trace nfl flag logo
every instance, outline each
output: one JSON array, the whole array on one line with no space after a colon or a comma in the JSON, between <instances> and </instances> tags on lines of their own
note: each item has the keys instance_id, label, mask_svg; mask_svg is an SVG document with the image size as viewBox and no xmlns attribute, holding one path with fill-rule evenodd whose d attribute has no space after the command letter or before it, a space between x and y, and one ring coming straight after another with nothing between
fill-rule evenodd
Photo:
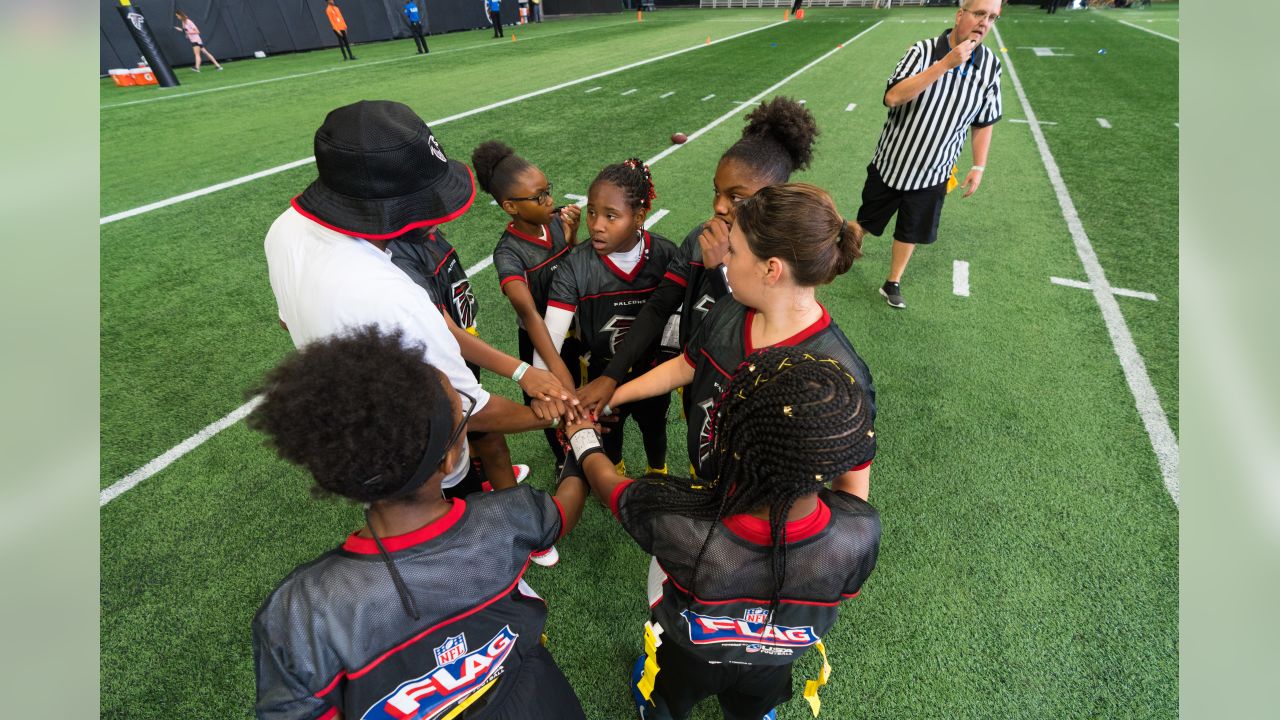
<instances>
[{"instance_id":1,"label":"nfl flag logo","mask_svg":"<svg viewBox=\"0 0 1280 720\"><path fill-rule=\"evenodd\" d=\"M745 610L743 617L744 620L750 623L764 624L767 619L767 611L761 607Z\"/></svg>"},{"instance_id":2,"label":"nfl flag logo","mask_svg":"<svg viewBox=\"0 0 1280 720\"><path fill-rule=\"evenodd\" d=\"M435 658L438 666L447 665L463 655L467 654L467 647L464 637L464 633L448 638L442 645L434 649Z\"/></svg>"}]
</instances>

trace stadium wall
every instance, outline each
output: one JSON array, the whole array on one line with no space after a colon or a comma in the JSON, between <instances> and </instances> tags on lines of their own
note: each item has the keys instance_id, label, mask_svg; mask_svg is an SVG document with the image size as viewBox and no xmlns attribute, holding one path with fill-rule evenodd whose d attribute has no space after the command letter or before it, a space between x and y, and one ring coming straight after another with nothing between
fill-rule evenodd
<instances>
[{"instance_id":1,"label":"stadium wall","mask_svg":"<svg viewBox=\"0 0 1280 720\"><path fill-rule=\"evenodd\" d=\"M198 25L206 48L218 59L247 58L260 49L269 55L336 47L336 40L324 13L325 2L321 0L133 0L133 5L142 11L165 58L174 66L193 65L193 55L184 34L174 29L174 10L182 10ZM349 38L352 44L411 37L402 13L403 0L338 0L348 25ZM100 74L105 75L110 68L136 67L141 55L117 9L118 0L100 0ZM427 33L436 34L489 26L482 0L419 0ZM556 15L620 12L622 8L621 0L544 0L544 15ZM504 0L501 13L504 24L514 23L518 18L517 0Z\"/></svg>"}]
</instances>

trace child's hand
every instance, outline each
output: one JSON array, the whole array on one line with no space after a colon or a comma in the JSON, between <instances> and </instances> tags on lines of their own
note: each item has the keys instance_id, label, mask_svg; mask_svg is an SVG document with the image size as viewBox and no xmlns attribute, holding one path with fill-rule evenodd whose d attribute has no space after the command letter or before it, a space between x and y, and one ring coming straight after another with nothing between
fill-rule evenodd
<instances>
[{"instance_id":1,"label":"child's hand","mask_svg":"<svg viewBox=\"0 0 1280 720\"><path fill-rule=\"evenodd\" d=\"M583 408L596 413L600 413L606 405L610 402L618 383L610 377L602 375L581 388L578 393L578 398Z\"/></svg>"},{"instance_id":2,"label":"child's hand","mask_svg":"<svg viewBox=\"0 0 1280 720\"><path fill-rule=\"evenodd\" d=\"M519 382L522 391L531 397L543 400L558 399L572 405L576 405L580 402L572 390L566 389L552 373L544 369L529 367Z\"/></svg>"},{"instance_id":3,"label":"child's hand","mask_svg":"<svg viewBox=\"0 0 1280 720\"><path fill-rule=\"evenodd\" d=\"M590 417L582 416L577 419L568 423L565 428L565 436L571 438L577 432L584 429L594 429L598 434L601 430L599 425L591 421Z\"/></svg>"},{"instance_id":4,"label":"child's hand","mask_svg":"<svg viewBox=\"0 0 1280 720\"><path fill-rule=\"evenodd\" d=\"M576 205L567 205L560 210L560 221L568 244L572 245L576 244L576 237L581 215L581 208Z\"/></svg>"},{"instance_id":5,"label":"child's hand","mask_svg":"<svg viewBox=\"0 0 1280 720\"><path fill-rule=\"evenodd\" d=\"M714 217L706 223L699 237L699 242L705 268L716 268L722 264L727 250L730 225L720 217Z\"/></svg>"}]
</instances>

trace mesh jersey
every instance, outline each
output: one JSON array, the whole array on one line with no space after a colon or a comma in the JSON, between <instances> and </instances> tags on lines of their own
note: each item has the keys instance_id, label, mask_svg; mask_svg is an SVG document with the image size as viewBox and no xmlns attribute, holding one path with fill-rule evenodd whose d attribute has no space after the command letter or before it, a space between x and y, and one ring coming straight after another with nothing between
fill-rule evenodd
<instances>
[{"instance_id":1,"label":"mesh jersey","mask_svg":"<svg viewBox=\"0 0 1280 720\"><path fill-rule=\"evenodd\" d=\"M729 293L719 268L708 270L703 263L699 239L704 225L698 224L687 234L679 249L679 253L668 268L665 277L683 286L685 291L680 313L679 346L683 349L717 300Z\"/></svg>"},{"instance_id":2,"label":"mesh jersey","mask_svg":"<svg viewBox=\"0 0 1280 720\"><path fill-rule=\"evenodd\" d=\"M635 318L660 281L676 250L675 246L663 236L643 231L641 241L644 247L640 260L629 274L625 274L608 259L597 254L590 243L584 243L570 252L555 274L548 297L548 305L576 313L580 339L589 355L588 380L598 377L621 344ZM652 366L658 349L655 341L639 358L632 373L640 373Z\"/></svg>"},{"instance_id":3,"label":"mesh jersey","mask_svg":"<svg viewBox=\"0 0 1280 720\"><path fill-rule=\"evenodd\" d=\"M710 451L709 430L714 407L727 389L731 376L746 357L759 348L751 347L750 328L755 312L729 297L717 302L685 347L684 358L695 370L693 379L685 391L687 402L687 439L690 463L700 472ZM774 346L793 346L836 359L855 379L868 395L873 420L876 412L874 387L870 371L824 307L820 321ZM856 467L863 467L875 457L873 449L870 455L858 462Z\"/></svg>"},{"instance_id":4,"label":"mesh jersey","mask_svg":"<svg viewBox=\"0 0 1280 720\"><path fill-rule=\"evenodd\" d=\"M642 549L654 556L657 572L650 572L649 597L652 619L662 625L661 642L671 641L707 661L781 666L794 662L835 624L839 602L856 596L876 565L881 529L878 512L866 502L850 494L823 489L818 492L818 507L807 517L787 523L786 568L780 603L769 625L766 621L773 589L768 521L744 515L729 516L719 523L667 513L645 518L627 506L638 484L639 480L616 488L611 509ZM694 568L705 541L705 546L694 587Z\"/></svg>"},{"instance_id":5,"label":"mesh jersey","mask_svg":"<svg viewBox=\"0 0 1280 720\"><path fill-rule=\"evenodd\" d=\"M442 230L437 229L432 232L412 231L389 242L387 247L391 254L392 262L399 267L417 284L425 289L442 314L448 316L461 328L474 333L477 321L478 303L472 290L470 281L454 249L445 238Z\"/></svg>"},{"instance_id":6,"label":"mesh jersey","mask_svg":"<svg viewBox=\"0 0 1280 720\"><path fill-rule=\"evenodd\" d=\"M567 242L561 224L553 221L548 227L549 242L541 237L529 236L516 229L512 223L507 226L493 253L493 260L501 286L505 287L509 282L521 281L527 284L536 306L539 315L545 315L548 294L554 274L563 261L566 253L573 248ZM523 323L517 318L522 328Z\"/></svg>"},{"instance_id":7,"label":"mesh jersey","mask_svg":"<svg viewBox=\"0 0 1280 720\"><path fill-rule=\"evenodd\" d=\"M546 605L522 579L531 552L548 548L560 535L563 515L552 497L523 484L514 489L456 499L446 516L412 533L382 539L422 616L415 621L406 613L388 570L373 541L353 535L342 546L293 571L266 600L253 622L258 717L272 720L328 718L338 711L346 718L438 718L493 679L498 682L486 692L488 705L498 706L521 669L522 660L540 640L546 617Z\"/></svg>"}]
</instances>

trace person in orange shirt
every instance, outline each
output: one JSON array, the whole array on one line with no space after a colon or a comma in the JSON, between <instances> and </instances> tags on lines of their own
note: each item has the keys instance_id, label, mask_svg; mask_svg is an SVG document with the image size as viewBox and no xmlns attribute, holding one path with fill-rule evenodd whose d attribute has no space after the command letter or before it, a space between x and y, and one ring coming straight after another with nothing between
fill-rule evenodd
<instances>
[{"instance_id":1,"label":"person in orange shirt","mask_svg":"<svg viewBox=\"0 0 1280 720\"><path fill-rule=\"evenodd\" d=\"M347 29L347 25L341 11L336 4L334 0L327 0L327 6L325 11L334 32L338 39L339 47L343 54L344 60L352 60L356 59L352 51L348 40Z\"/></svg>"}]
</instances>

